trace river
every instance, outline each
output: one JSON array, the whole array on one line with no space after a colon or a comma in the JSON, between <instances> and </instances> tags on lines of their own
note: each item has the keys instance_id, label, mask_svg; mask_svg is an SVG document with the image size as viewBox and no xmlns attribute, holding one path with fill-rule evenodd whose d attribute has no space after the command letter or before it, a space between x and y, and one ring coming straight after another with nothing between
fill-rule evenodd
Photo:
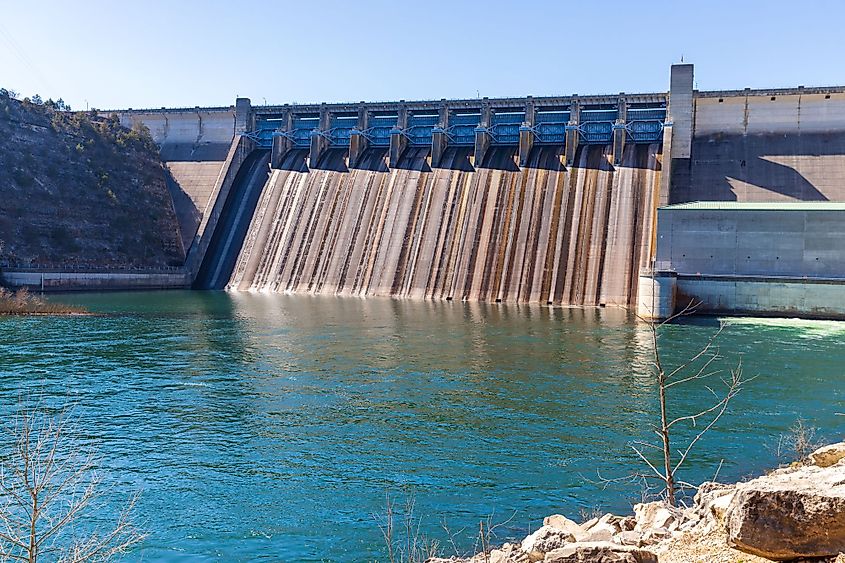
<instances>
[{"instance_id":1,"label":"river","mask_svg":"<svg viewBox=\"0 0 845 563\"><path fill-rule=\"evenodd\" d=\"M444 519L463 549L471 549L480 518L506 523L497 529L500 542L538 527L544 515L626 510L642 496L639 484L603 483L642 470L628 444L649 436L656 413L648 331L622 310L561 308L474 303L195 292L63 294L52 299L84 306L101 316L0 318L0 413L7 422L24 395L56 408L71 406L77 426L96 445L110 500L141 491L136 517L149 535L126 560L165 561L270 560L293 561L384 561L383 539L373 515L383 515L388 492L400 503L412 496L423 533L445 543ZM712 477L721 462L720 479L731 480L758 473L777 463L777 438L800 418L821 429L818 438L840 438L845 430L843 376L845 323L780 319L732 319L718 341L722 370L738 365L752 379L693 455L683 478L695 483ZM662 350L670 365L695 353L715 330L719 320L703 317L664 328ZM710 401L707 390L694 385L669 397L675 413L701 408Z\"/></svg>"}]
</instances>

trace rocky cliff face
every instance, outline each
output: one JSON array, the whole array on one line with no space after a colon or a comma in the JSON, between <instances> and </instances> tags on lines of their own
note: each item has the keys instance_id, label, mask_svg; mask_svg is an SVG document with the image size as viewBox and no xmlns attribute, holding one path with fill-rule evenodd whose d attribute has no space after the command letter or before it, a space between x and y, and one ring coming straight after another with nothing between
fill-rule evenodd
<instances>
[{"instance_id":1,"label":"rocky cliff face","mask_svg":"<svg viewBox=\"0 0 845 563\"><path fill-rule=\"evenodd\" d=\"M153 268L183 265L184 253L172 202L156 147L143 129L131 130L122 127L114 120L101 118L89 113L60 111L48 105L39 105L0 96L0 268L73 269L98 269Z\"/></svg>"}]
</instances>

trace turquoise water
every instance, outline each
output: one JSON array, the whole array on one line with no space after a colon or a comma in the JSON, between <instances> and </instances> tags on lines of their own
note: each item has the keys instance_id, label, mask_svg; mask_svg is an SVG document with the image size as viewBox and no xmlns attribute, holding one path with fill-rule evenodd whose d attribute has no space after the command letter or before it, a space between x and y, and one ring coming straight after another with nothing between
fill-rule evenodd
<instances>
[{"instance_id":1,"label":"turquoise water","mask_svg":"<svg viewBox=\"0 0 845 563\"><path fill-rule=\"evenodd\" d=\"M137 516L150 535L127 559L149 561L277 560L286 561L383 561L383 541L372 514L384 513L385 493L414 497L423 532L444 542L443 518L467 550L481 518L510 522L498 530L500 542L538 525L544 515L560 512L577 518L581 510L623 511L642 496L638 485L603 486L596 477L617 478L642 469L627 444L648 435L655 413L652 384L646 373L651 352L648 333L618 309L568 309L504 305L267 295L174 292L162 293L65 295L56 299L83 305L104 316L0 319L0 404L5 417L16 408L20 394L38 394L46 404L75 405L74 413L87 435L97 443L113 497L141 490ZM692 483L710 478L723 459L720 478L730 480L759 472L777 462L773 449L778 437L800 416L821 429L822 438L840 438L845 430L843 376L845 323L736 318L719 340L724 369L742 359L745 374L758 376L734 402L730 412L703 442L684 477ZM663 352L670 363L693 353L715 329L715 318L667 327ZM680 391L672 398L678 411L706 404L706 389Z\"/></svg>"}]
</instances>

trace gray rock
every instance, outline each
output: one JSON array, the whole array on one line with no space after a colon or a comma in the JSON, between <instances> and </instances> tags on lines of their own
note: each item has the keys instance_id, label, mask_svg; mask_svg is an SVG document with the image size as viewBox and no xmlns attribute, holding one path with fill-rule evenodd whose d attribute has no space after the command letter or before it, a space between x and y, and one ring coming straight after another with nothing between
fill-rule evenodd
<instances>
[{"instance_id":1,"label":"gray rock","mask_svg":"<svg viewBox=\"0 0 845 563\"><path fill-rule=\"evenodd\" d=\"M579 541L596 542L600 542L611 541L615 535L621 531L619 527L608 523L599 522L586 531L584 539L579 539Z\"/></svg>"},{"instance_id":2,"label":"gray rock","mask_svg":"<svg viewBox=\"0 0 845 563\"><path fill-rule=\"evenodd\" d=\"M725 516L729 544L737 549L771 559L784 560L802 557L832 557L845 551L845 462L826 467L813 465L778 470L770 474L736 486L736 490Z\"/></svg>"},{"instance_id":3,"label":"gray rock","mask_svg":"<svg viewBox=\"0 0 845 563\"><path fill-rule=\"evenodd\" d=\"M620 545L608 542L580 542L570 544L562 548L556 549L546 554L544 563L658 563L657 556L651 552L637 547Z\"/></svg>"},{"instance_id":4,"label":"gray rock","mask_svg":"<svg viewBox=\"0 0 845 563\"><path fill-rule=\"evenodd\" d=\"M642 540L645 545L652 545L658 543L666 539L671 535L670 531L665 528L657 527L653 527L642 533Z\"/></svg>"},{"instance_id":5,"label":"gray rock","mask_svg":"<svg viewBox=\"0 0 845 563\"><path fill-rule=\"evenodd\" d=\"M632 517L628 516L628 517L623 518L617 523L622 531L633 531L636 525L636 519Z\"/></svg>"},{"instance_id":6,"label":"gray rock","mask_svg":"<svg viewBox=\"0 0 845 563\"><path fill-rule=\"evenodd\" d=\"M645 532L653 528L661 528L666 529L676 520L682 520L682 511L667 504L661 501L655 501L655 502L636 504L634 508L636 523L635 530L639 532Z\"/></svg>"},{"instance_id":7,"label":"gray rock","mask_svg":"<svg viewBox=\"0 0 845 563\"><path fill-rule=\"evenodd\" d=\"M585 541L589 534L582 525L580 525L562 515L557 514L544 518L544 526L549 526L556 528L572 535L575 539L575 541Z\"/></svg>"},{"instance_id":8,"label":"gray rock","mask_svg":"<svg viewBox=\"0 0 845 563\"><path fill-rule=\"evenodd\" d=\"M640 547L644 544L642 534L631 529L630 531L623 531L613 537L613 542L622 545Z\"/></svg>"},{"instance_id":9,"label":"gray rock","mask_svg":"<svg viewBox=\"0 0 845 563\"><path fill-rule=\"evenodd\" d=\"M598 519L598 524L603 524L612 526L619 527L619 523L625 518L615 515L608 513Z\"/></svg>"},{"instance_id":10,"label":"gray rock","mask_svg":"<svg viewBox=\"0 0 845 563\"><path fill-rule=\"evenodd\" d=\"M560 529L550 526L544 525L532 534L526 537L521 544L522 551L526 553L531 561L542 561L545 553L561 547L576 540L572 534Z\"/></svg>"},{"instance_id":11,"label":"gray rock","mask_svg":"<svg viewBox=\"0 0 845 563\"><path fill-rule=\"evenodd\" d=\"M529 556L517 546L509 544L505 544L499 549L493 549L490 553L489 558L485 559L481 559L481 562L486 563L529 563L531 560Z\"/></svg>"},{"instance_id":12,"label":"gray rock","mask_svg":"<svg viewBox=\"0 0 845 563\"><path fill-rule=\"evenodd\" d=\"M735 492L735 485L729 485L712 482L706 482L701 484L695 497L693 506L683 512L684 521L678 529L687 531L694 528L696 532L705 535L718 528L723 530L725 514Z\"/></svg>"},{"instance_id":13,"label":"gray rock","mask_svg":"<svg viewBox=\"0 0 845 563\"><path fill-rule=\"evenodd\" d=\"M594 517L589 520L581 524L581 528L585 530L588 530L593 526L598 523L599 519L600 518Z\"/></svg>"}]
</instances>

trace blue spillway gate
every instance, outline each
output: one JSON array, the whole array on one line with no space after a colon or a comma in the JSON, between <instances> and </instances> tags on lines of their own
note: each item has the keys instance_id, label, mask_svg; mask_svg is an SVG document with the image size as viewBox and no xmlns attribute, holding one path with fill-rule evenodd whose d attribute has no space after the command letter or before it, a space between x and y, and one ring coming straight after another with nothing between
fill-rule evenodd
<instances>
[{"instance_id":1,"label":"blue spillway gate","mask_svg":"<svg viewBox=\"0 0 845 563\"><path fill-rule=\"evenodd\" d=\"M664 125L667 116L665 100L631 101L624 106L624 119L620 120L619 104L584 104L575 113L564 99L560 104L538 105L533 116L528 116L521 105L492 107L490 111L490 122L481 127L482 109L461 101L461 107L449 108L448 124L443 131L438 128L440 107L408 108L408 115L404 130L398 128L400 109L393 110L390 104L379 104L381 108L369 110L366 129L358 130L359 110L346 106L333 112L329 105L327 130L320 130L320 112L314 107L291 110L290 129L285 131L287 119L280 116L264 114L257 117L254 131L245 134L261 148L271 148L273 137L280 136L289 140L293 148L308 148L313 135L324 137L332 147L349 147L351 135L362 135L373 147L389 147L391 134L402 134L410 146L422 147L432 143L434 133L440 131L446 134L448 144L455 146L474 146L477 131L488 133L492 145L519 146L520 132L529 131L533 136L533 143L541 145L565 145L568 131L577 133L578 143L589 145L610 144L614 143L614 132L624 129L626 141L632 143L652 143L662 141Z\"/></svg>"},{"instance_id":2,"label":"blue spillway gate","mask_svg":"<svg viewBox=\"0 0 845 563\"><path fill-rule=\"evenodd\" d=\"M570 111L559 111L538 111L535 116L535 126L529 129L533 130L535 137L535 142L542 145L561 145L565 143L567 126L570 119Z\"/></svg>"},{"instance_id":3,"label":"blue spillway gate","mask_svg":"<svg viewBox=\"0 0 845 563\"><path fill-rule=\"evenodd\" d=\"M287 132L283 132L282 135L290 139L293 146L299 148L305 148L310 147L311 132L319 127L319 116L295 116L293 120L293 125L291 130Z\"/></svg>"},{"instance_id":4,"label":"blue spillway gate","mask_svg":"<svg viewBox=\"0 0 845 563\"><path fill-rule=\"evenodd\" d=\"M357 125L357 115L333 115L331 121L329 130L325 133L331 146L338 147L348 147L350 143L350 138L353 130Z\"/></svg>"},{"instance_id":5,"label":"blue spillway gate","mask_svg":"<svg viewBox=\"0 0 845 563\"><path fill-rule=\"evenodd\" d=\"M460 146L474 146L475 142L475 129L479 126L481 116L480 112L474 112L472 113L457 113L451 116L449 122L449 126L446 131L449 138L450 144Z\"/></svg>"},{"instance_id":6,"label":"blue spillway gate","mask_svg":"<svg viewBox=\"0 0 845 563\"><path fill-rule=\"evenodd\" d=\"M247 135L261 148L272 148L272 137L280 132L283 127L283 120L280 118L267 118L256 121L256 131Z\"/></svg>"},{"instance_id":7,"label":"blue spillway gate","mask_svg":"<svg viewBox=\"0 0 845 563\"><path fill-rule=\"evenodd\" d=\"M491 117L491 124L488 130L491 138L491 143L495 145L518 145L520 128L525 119L525 115L524 111L511 111L505 112L493 113Z\"/></svg>"},{"instance_id":8,"label":"blue spillway gate","mask_svg":"<svg viewBox=\"0 0 845 563\"><path fill-rule=\"evenodd\" d=\"M411 115L408 119L408 125L404 133L407 138L409 143L414 146L425 146L431 144L434 127L435 127L440 117L436 114L427 114L423 115Z\"/></svg>"},{"instance_id":9,"label":"blue spillway gate","mask_svg":"<svg viewBox=\"0 0 845 563\"><path fill-rule=\"evenodd\" d=\"M581 111L580 116L581 121L579 128L580 139L583 144L608 144L612 143L613 135L613 127L618 116L618 112L616 109L608 110L594 110L586 109Z\"/></svg>"},{"instance_id":10,"label":"blue spillway gate","mask_svg":"<svg viewBox=\"0 0 845 563\"><path fill-rule=\"evenodd\" d=\"M658 142L662 140L663 132L663 125L666 118L666 108L630 108L627 110L626 129L629 140L635 143L647 143Z\"/></svg>"},{"instance_id":11,"label":"blue spillway gate","mask_svg":"<svg viewBox=\"0 0 845 563\"><path fill-rule=\"evenodd\" d=\"M371 117L369 121L368 128L362 132L372 146L388 147L390 144L390 132L396 126L398 119L398 114L390 115L376 115Z\"/></svg>"}]
</instances>

